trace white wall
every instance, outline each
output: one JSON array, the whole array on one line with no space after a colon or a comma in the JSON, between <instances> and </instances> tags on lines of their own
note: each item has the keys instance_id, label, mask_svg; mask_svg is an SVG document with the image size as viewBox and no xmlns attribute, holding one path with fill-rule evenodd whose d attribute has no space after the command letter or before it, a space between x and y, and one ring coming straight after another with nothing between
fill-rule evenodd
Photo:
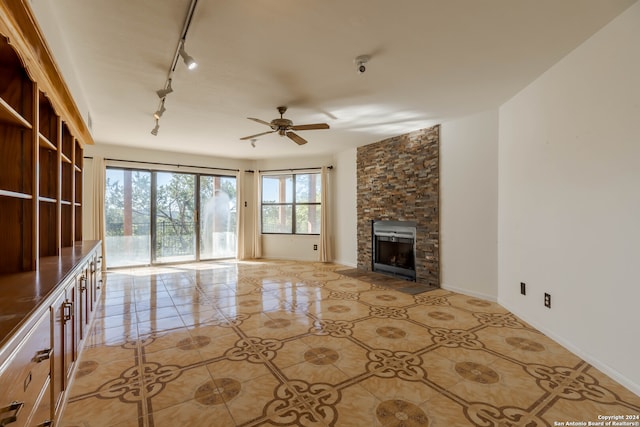
<instances>
[{"instance_id":1,"label":"white wall","mask_svg":"<svg viewBox=\"0 0 640 427\"><path fill-rule=\"evenodd\" d=\"M335 262L341 264L353 267L357 267L357 170L356 163L357 149L355 148L336 154L334 162L333 181L333 192L334 196L332 209L333 221L333 231L335 244L334 253Z\"/></svg>"},{"instance_id":2,"label":"white wall","mask_svg":"<svg viewBox=\"0 0 640 427\"><path fill-rule=\"evenodd\" d=\"M499 302L588 361L640 395L640 343L638 332L640 319L640 3L636 3L500 108L499 145ZM543 292L551 293L552 307L548 309L543 306ZM528 290L526 297L519 294L520 281L527 282Z\"/></svg>"},{"instance_id":3,"label":"white wall","mask_svg":"<svg viewBox=\"0 0 640 427\"><path fill-rule=\"evenodd\" d=\"M440 144L440 180L441 284L443 288L495 301L498 295L497 252L498 166L498 110L491 110L443 123L441 127Z\"/></svg>"}]
</instances>

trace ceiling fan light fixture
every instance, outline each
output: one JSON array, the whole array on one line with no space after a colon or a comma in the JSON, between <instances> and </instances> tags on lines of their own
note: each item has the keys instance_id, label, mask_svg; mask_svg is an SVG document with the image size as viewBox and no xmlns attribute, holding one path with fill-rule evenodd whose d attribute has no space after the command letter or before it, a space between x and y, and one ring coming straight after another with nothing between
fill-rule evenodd
<instances>
[{"instance_id":1,"label":"ceiling fan light fixture","mask_svg":"<svg viewBox=\"0 0 640 427\"><path fill-rule=\"evenodd\" d=\"M156 120L156 124L154 128L151 130L151 134L154 136L157 136L159 128L159 124L158 120Z\"/></svg>"},{"instance_id":2,"label":"ceiling fan light fixture","mask_svg":"<svg viewBox=\"0 0 640 427\"><path fill-rule=\"evenodd\" d=\"M179 53L188 69L191 70L195 69L198 65L194 58L189 55L188 54L185 50L184 47L184 43L183 43L179 51Z\"/></svg>"}]
</instances>

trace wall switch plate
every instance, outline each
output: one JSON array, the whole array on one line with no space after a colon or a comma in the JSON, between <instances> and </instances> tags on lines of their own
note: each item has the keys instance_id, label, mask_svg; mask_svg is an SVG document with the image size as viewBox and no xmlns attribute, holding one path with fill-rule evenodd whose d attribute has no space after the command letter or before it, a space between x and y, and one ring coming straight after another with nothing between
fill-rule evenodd
<instances>
[{"instance_id":1,"label":"wall switch plate","mask_svg":"<svg viewBox=\"0 0 640 427\"><path fill-rule=\"evenodd\" d=\"M520 291L521 295L526 295L526 284L524 282L520 282Z\"/></svg>"},{"instance_id":2,"label":"wall switch plate","mask_svg":"<svg viewBox=\"0 0 640 427\"><path fill-rule=\"evenodd\" d=\"M549 293L545 293L544 296L544 303L545 307L550 308L551 308L551 296Z\"/></svg>"},{"instance_id":3,"label":"wall switch plate","mask_svg":"<svg viewBox=\"0 0 640 427\"><path fill-rule=\"evenodd\" d=\"M313 245L313 250L316 251L318 250L318 245L316 244Z\"/></svg>"}]
</instances>

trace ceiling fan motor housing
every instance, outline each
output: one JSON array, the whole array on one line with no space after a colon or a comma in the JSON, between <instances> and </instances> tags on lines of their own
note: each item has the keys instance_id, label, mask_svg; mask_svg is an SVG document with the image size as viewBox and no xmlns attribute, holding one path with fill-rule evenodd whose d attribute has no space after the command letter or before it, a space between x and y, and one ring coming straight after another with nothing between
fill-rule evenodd
<instances>
[{"instance_id":1,"label":"ceiling fan motor housing","mask_svg":"<svg viewBox=\"0 0 640 427\"><path fill-rule=\"evenodd\" d=\"M271 121L270 124L271 128L274 130L282 131L287 130L294 124L291 120L283 118L279 118Z\"/></svg>"}]
</instances>

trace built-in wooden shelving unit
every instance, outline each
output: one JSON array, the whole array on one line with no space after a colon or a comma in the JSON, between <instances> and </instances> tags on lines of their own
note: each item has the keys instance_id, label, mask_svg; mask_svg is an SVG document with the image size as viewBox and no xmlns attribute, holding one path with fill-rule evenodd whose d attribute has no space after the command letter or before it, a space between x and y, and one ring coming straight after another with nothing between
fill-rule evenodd
<instances>
[{"instance_id":1,"label":"built-in wooden shelving unit","mask_svg":"<svg viewBox=\"0 0 640 427\"><path fill-rule=\"evenodd\" d=\"M101 241L82 241L82 219L83 149L92 139L50 53L30 8L30 0L0 0L0 239L0 373L0 425L33 426L58 425L68 392L70 382L100 294L101 282Z\"/></svg>"},{"instance_id":2,"label":"built-in wooden shelving unit","mask_svg":"<svg viewBox=\"0 0 640 427\"><path fill-rule=\"evenodd\" d=\"M31 13L24 1L6 3L0 1L2 19L0 27L0 233L4 242L0 247L0 275L37 270L41 258L60 255L62 249L82 240L82 214L83 146L92 141L62 80L37 27L25 25Z\"/></svg>"}]
</instances>

